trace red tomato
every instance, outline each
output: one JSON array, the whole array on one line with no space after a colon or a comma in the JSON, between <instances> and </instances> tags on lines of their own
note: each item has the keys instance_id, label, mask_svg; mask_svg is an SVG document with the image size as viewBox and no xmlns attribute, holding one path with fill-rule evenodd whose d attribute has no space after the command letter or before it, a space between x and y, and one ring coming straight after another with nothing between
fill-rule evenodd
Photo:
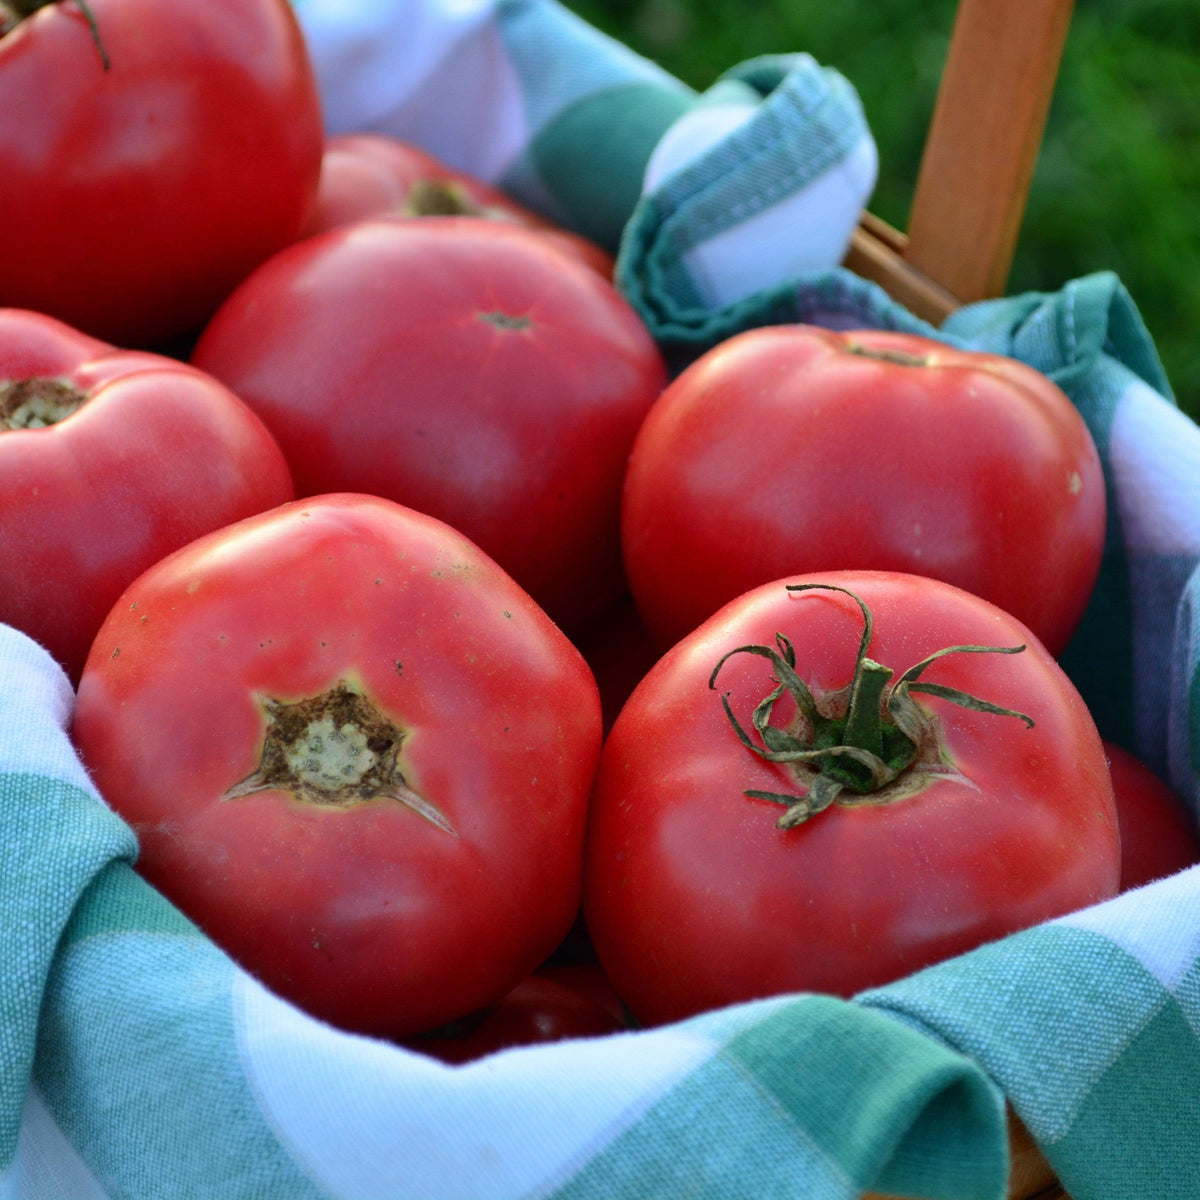
<instances>
[{"instance_id":1,"label":"red tomato","mask_svg":"<svg viewBox=\"0 0 1200 1200\"><path fill-rule=\"evenodd\" d=\"M633 693L607 738L594 793L585 862L584 912L596 953L617 991L642 1023L655 1024L731 1003L794 990L851 995L1027 926L1114 895L1118 886L1120 843L1103 745L1083 701L1059 666L1020 622L974 595L928 578L880 572L835 572L772 582L736 599L668 651ZM857 602L842 591L788 591L801 581L849 589L867 605L874 622L855 711L848 695L866 622ZM1019 652L959 652L937 658L914 678L906 673L946 646L1026 647ZM949 687L1013 712L976 711L950 701ZM838 745L869 746L877 736L875 759L828 751ZM884 785L859 793L868 761ZM812 703L797 703L797 677L811 690ZM815 733L820 751L795 757ZM722 705L726 696L745 743Z\"/></svg>"},{"instance_id":2,"label":"red tomato","mask_svg":"<svg viewBox=\"0 0 1200 1200\"><path fill-rule=\"evenodd\" d=\"M935 341L887 332L838 333L807 326L778 326L745 332L716 347L675 380L649 415L633 449L625 491L623 534L628 581L647 625L666 647L739 593L790 573L838 569L877 569L931 576L970 590L1014 614L1058 655L1081 617L1098 574L1105 531L1105 489L1099 457L1084 422L1065 395L1045 377L1013 359L956 350Z\"/></svg>"},{"instance_id":3,"label":"red tomato","mask_svg":"<svg viewBox=\"0 0 1200 1200\"><path fill-rule=\"evenodd\" d=\"M497 1002L560 943L578 911L586 802L599 751L600 717L596 684L578 652L524 592L473 544L441 522L376 497L337 494L288 504L198 540L147 571L124 593L98 635L79 687L73 737L102 794L139 834L138 870L250 971L308 1011L347 1029L397 1038L435 1027Z\"/></svg>"},{"instance_id":4,"label":"red tomato","mask_svg":"<svg viewBox=\"0 0 1200 1200\"><path fill-rule=\"evenodd\" d=\"M622 1002L602 968L596 963L587 961L545 965L536 972L537 976L558 983L583 997L606 1012L619 1027L625 1028L629 1025L628 1014Z\"/></svg>"},{"instance_id":5,"label":"red tomato","mask_svg":"<svg viewBox=\"0 0 1200 1200\"><path fill-rule=\"evenodd\" d=\"M579 980L565 968L548 968L536 972L520 983L493 1008L464 1023L461 1029L443 1029L407 1040L407 1047L451 1063L465 1063L511 1047L551 1043L573 1038L605 1035L623 1030L626 1026L619 1011L595 999L588 989L594 986L589 979Z\"/></svg>"},{"instance_id":6,"label":"red tomato","mask_svg":"<svg viewBox=\"0 0 1200 1200\"><path fill-rule=\"evenodd\" d=\"M561 625L575 627L622 591L619 536L620 489L626 460L640 422L666 381L659 350L632 308L599 276L521 227L468 217L440 217L414 221L381 219L353 224L295 245L254 272L218 311L196 345L192 361L226 383L263 417L285 451L301 495L344 490L378 494L442 519L461 531L508 570Z\"/></svg>"},{"instance_id":7,"label":"red tomato","mask_svg":"<svg viewBox=\"0 0 1200 1200\"><path fill-rule=\"evenodd\" d=\"M1105 749L1108 756L1121 836L1122 858L1121 891L1129 890L1200 863L1200 840L1195 819L1188 811L1183 801L1165 781L1134 755L1113 743L1105 741Z\"/></svg>"},{"instance_id":8,"label":"red tomato","mask_svg":"<svg viewBox=\"0 0 1200 1200\"><path fill-rule=\"evenodd\" d=\"M96 27L95 41L80 4L47 3L0 35L0 109L12 115L0 124L0 206L6 228L0 304L43 311L118 345L154 346L200 325L243 275L296 236L314 200L322 145L320 99L301 33L287 0L89 0Z\"/></svg>"},{"instance_id":9,"label":"red tomato","mask_svg":"<svg viewBox=\"0 0 1200 1200\"><path fill-rule=\"evenodd\" d=\"M21 629L45 646L76 681L95 632L123 589L153 562L204 533L291 499L295 493L285 460L262 421L220 383L183 363L150 353L118 350L45 316L17 310L0 310L0 577L0 620Z\"/></svg>"},{"instance_id":10,"label":"red tomato","mask_svg":"<svg viewBox=\"0 0 1200 1200\"><path fill-rule=\"evenodd\" d=\"M471 215L511 222L541 231L564 249L574 253L607 278L613 277L614 260L610 254L597 244L569 230L563 229L480 179L450 168L432 155L407 142L376 133L364 132L331 136L326 140L316 201L305 230L306 237L363 219L385 215L413 218L434 215Z\"/></svg>"}]
</instances>

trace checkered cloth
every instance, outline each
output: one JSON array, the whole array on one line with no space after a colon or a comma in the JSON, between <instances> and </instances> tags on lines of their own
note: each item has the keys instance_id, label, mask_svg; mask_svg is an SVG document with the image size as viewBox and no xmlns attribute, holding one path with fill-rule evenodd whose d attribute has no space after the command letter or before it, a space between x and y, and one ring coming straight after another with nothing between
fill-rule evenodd
<instances>
[{"instance_id":1,"label":"checkered cloth","mask_svg":"<svg viewBox=\"0 0 1200 1200\"><path fill-rule=\"evenodd\" d=\"M63 673L25 636L0 626L0 1066L0 1200L359 1198L363 1200L586 1200L704 1198L852 1200L865 1189L951 1200L1002 1200L1008 1171L1005 1101L1019 1113L1075 1200L1156 1200L1200 1195L1200 867L1020 934L849 1001L804 994L733 1007L660 1029L509 1052L457 1069L323 1026L277 998L245 974L133 871L134 836L95 793L66 738L73 696ZM735 329L770 319L932 331L872 286L833 266L852 217L832 205L825 240L806 227L797 242L834 248L824 264L778 242L777 206L810 200L832 179L848 204L847 180L869 160L860 114L845 84L803 57L756 63L731 75L724 97L697 97L545 2L301 0L299 6L321 75L331 127L375 127L410 136L463 166L557 204L583 229L578 210L596 183L571 187L563 163L592 157L628 118L639 164L632 183L611 178L592 230L613 229L622 205L621 263L632 297L667 346L690 355ZM1101 273L1058 291L975 305L957 313L936 336L1021 358L1060 381L1088 420L1105 462L1111 511L1105 567L1082 630L1063 659L1107 735L1139 752L1200 812L1200 430L1175 408L1151 342L1119 281ZM743 218L758 258L725 272ZM725 107L724 132L714 140L702 109ZM448 107L424 94L461 101L461 142ZM594 139L572 150L571 128ZM752 196L759 163L765 195Z\"/></svg>"}]
</instances>

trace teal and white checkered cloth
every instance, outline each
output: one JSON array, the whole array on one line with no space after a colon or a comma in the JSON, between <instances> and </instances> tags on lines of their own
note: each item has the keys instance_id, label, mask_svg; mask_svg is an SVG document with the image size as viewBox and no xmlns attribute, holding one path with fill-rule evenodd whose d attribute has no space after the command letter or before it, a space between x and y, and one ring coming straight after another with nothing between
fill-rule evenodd
<instances>
[{"instance_id":1,"label":"teal and white checkered cloth","mask_svg":"<svg viewBox=\"0 0 1200 1200\"><path fill-rule=\"evenodd\" d=\"M865 1190L950 1200L1002 1200L1008 1168L1004 1102L1012 1103L1075 1200L1163 1200L1200 1197L1200 868L1007 939L851 1001L800 995L731 1008L654 1031L520 1050L457 1069L320 1025L262 989L134 873L135 839L95 793L66 739L73 694L59 668L22 634L0 630L0 1200L184 1199L581 1200L712 1198L851 1200ZM576 226L620 238L623 279L663 345L684 358L745 324L789 320L934 331L835 264L852 216L828 205L825 239L806 225L797 242L826 246L828 262L790 256L776 207L842 195L870 176L869 136L847 86L803 57L758 62L732 74L722 97L697 97L546 2L298 0L326 93L331 127L375 127L413 138L465 166L560 208ZM1060 381L1088 420L1103 455L1111 499L1107 561L1084 627L1063 659L1108 735L1146 757L1200 813L1200 433L1177 409L1136 309L1114 277L1096 274L1056 292L974 305L955 315L937 336L1022 358ZM632 176L585 172L622 157L605 143L630 129ZM459 112L461 144L444 98L478 85L480 101ZM728 271L728 249L749 228L756 259Z\"/></svg>"}]
</instances>

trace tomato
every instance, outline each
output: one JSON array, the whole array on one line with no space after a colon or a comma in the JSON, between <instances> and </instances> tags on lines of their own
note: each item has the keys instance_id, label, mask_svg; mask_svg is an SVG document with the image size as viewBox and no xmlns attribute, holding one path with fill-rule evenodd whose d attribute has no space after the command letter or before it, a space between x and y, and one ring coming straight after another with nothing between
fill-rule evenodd
<instances>
[{"instance_id":1,"label":"tomato","mask_svg":"<svg viewBox=\"0 0 1200 1200\"><path fill-rule=\"evenodd\" d=\"M200 325L245 273L296 237L314 201L322 146L320 101L303 37L287 0L92 0L95 39L81 4L41 2L31 16L7 27L0 37L0 108L11 116L0 124L0 206L6 229L0 304L46 312L103 339L125 346L156 346Z\"/></svg>"},{"instance_id":2,"label":"tomato","mask_svg":"<svg viewBox=\"0 0 1200 1200\"><path fill-rule=\"evenodd\" d=\"M1100 459L1084 422L1065 395L1047 377L1012 359L958 350L932 340L880 331L841 333L808 326L776 326L739 334L710 351L677 378L650 412L633 449L626 485L622 526L629 586L650 629L665 648L737 594L790 573L840 569L878 569L932 576L973 592L1015 615L1058 655L1084 612L1098 573L1105 531L1105 491Z\"/></svg>"},{"instance_id":3,"label":"tomato","mask_svg":"<svg viewBox=\"0 0 1200 1200\"><path fill-rule=\"evenodd\" d=\"M120 351L42 314L0 309L0 576L0 620L24 631L45 646L76 681L95 632L123 589L155 561L204 533L294 498L293 484L283 455L260 419L223 385L185 364L148 352Z\"/></svg>"},{"instance_id":4,"label":"tomato","mask_svg":"<svg viewBox=\"0 0 1200 1200\"><path fill-rule=\"evenodd\" d=\"M608 279L613 277L614 261L609 253L597 244L548 220L484 181L450 167L413 144L378 133L362 132L329 136L325 143L316 202L303 234L310 236L362 219L384 215L415 217L435 215L470 215L511 222L539 230L561 247L577 255Z\"/></svg>"},{"instance_id":5,"label":"tomato","mask_svg":"<svg viewBox=\"0 0 1200 1200\"><path fill-rule=\"evenodd\" d=\"M1195 819L1189 812L1184 802L1159 775L1133 754L1112 742L1105 741L1121 834L1122 860L1121 891L1130 890L1200 863L1200 838Z\"/></svg>"},{"instance_id":6,"label":"tomato","mask_svg":"<svg viewBox=\"0 0 1200 1200\"><path fill-rule=\"evenodd\" d=\"M289 503L199 539L151 568L127 589L100 630L79 685L72 736L98 788L139 835L141 873L268 987L342 1028L388 1037L410 1036L496 1003L560 943L578 913L586 805L601 742L599 700L594 679L576 650L522 589L469 541L443 523L378 497L340 494Z\"/></svg>"},{"instance_id":7,"label":"tomato","mask_svg":"<svg viewBox=\"0 0 1200 1200\"><path fill-rule=\"evenodd\" d=\"M611 1002L592 993L604 983L599 968L548 968L535 972L516 986L496 1006L462 1023L460 1028L449 1027L406 1040L407 1047L451 1063L465 1063L508 1048L557 1042L570 1038L608 1035L626 1028L615 993ZM601 980L600 985L593 981L592 974Z\"/></svg>"},{"instance_id":8,"label":"tomato","mask_svg":"<svg viewBox=\"0 0 1200 1200\"><path fill-rule=\"evenodd\" d=\"M1108 898L1118 889L1121 846L1101 737L1076 689L1041 644L1012 616L970 593L928 578L885 572L831 572L770 582L734 600L668 651L633 692L606 739L594 793L586 849L583 911L598 959L636 1019L654 1025L727 1004L789 991L810 991L849 996L1056 915ZM944 647L977 647L932 658ZM976 706L947 688L987 702Z\"/></svg>"},{"instance_id":9,"label":"tomato","mask_svg":"<svg viewBox=\"0 0 1200 1200\"><path fill-rule=\"evenodd\" d=\"M527 229L473 217L431 217L418 221L381 218L344 227L297 244L257 269L229 298L200 336L191 361L227 384L263 417L286 453L301 495L335 491L367 492L387 497L452 524L499 562L564 628L577 626L621 592L619 509L624 467L640 422L666 382L662 356L638 316L610 284Z\"/></svg>"},{"instance_id":10,"label":"tomato","mask_svg":"<svg viewBox=\"0 0 1200 1200\"><path fill-rule=\"evenodd\" d=\"M578 962L550 963L540 968L536 973L539 978L550 980L571 990L607 1013L618 1027L625 1028L629 1026L629 1015L611 982L598 964L591 960Z\"/></svg>"}]
</instances>

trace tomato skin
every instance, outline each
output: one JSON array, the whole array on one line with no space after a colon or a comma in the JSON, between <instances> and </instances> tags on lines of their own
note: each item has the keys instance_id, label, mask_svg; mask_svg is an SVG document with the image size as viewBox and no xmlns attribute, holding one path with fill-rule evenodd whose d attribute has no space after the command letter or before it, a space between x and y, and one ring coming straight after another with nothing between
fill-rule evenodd
<instances>
[{"instance_id":1,"label":"tomato skin","mask_svg":"<svg viewBox=\"0 0 1200 1200\"><path fill-rule=\"evenodd\" d=\"M1080 696L1048 653L1012 617L966 592L926 578L879 572L831 572L769 583L733 601L666 653L634 692L608 735L594 792L586 850L584 912L595 950L613 985L641 1022L656 1024L735 1002L793 990L852 995L1026 926L1111 896L1117 890L1120 849L1112 794L1100 738ZM777 805L744 796L744 790L795 791L786 768L767 763L740 744L708 679L720 657L736 646L773 643L777 631L793 639L799 675L824 690L848 683L863 622L851 598L837 593L786 593L785 582L835 583L860 595L875 615L870 657L901 672L945 645L1028 645L1021 654L955 654L940 660L922 676L1031 715L1032 730L1015 718L970 712L933 696L914 697L940 717L946 753L970 783L936 779L917 795L888 805L827 809L794 829L776 828ZM744 653L726 661L718 681L748 730L750 709L770 690L770 665Z\"/></svg>"},{"instance_id":2,"label":"tomato skin","mask_svg":"<svg viewBox=\"0 0 1200 1200\"><path fill-rule=\"evenodd\" d=\"M6 240L0 304L46 312L108 341L129 346L155 346L202 323L244 274L295 237L314 202L323 140L319 96L301 32L287 0L91 0L99 35L111 65L106 72L80 9L72 3L50 3L0 38L0 106L15 117L0 124L0 209L13 236Z\"/></svg>"},{"instance_id":3,"label":"tomato skin","mask_svg":"<svg viewBox=\"0 0 1200 1200\"><path fill-rule=\"evenodd\" d=\"M588 967L542 969L526 978L470 1028L461 1032L438 1031L407 1040L406 1046L452 1064L465 1063L508 1048L551 1043L571 1038L598 1036L619 1032L626 1027L615 995L609 1000L610 985L601 996L594 995L604 986L602 972L593 968L600 982L577 975Z\"/></svg>"},{"instance_id":4,"label":"tomato skin","mask_svg":"<svg viewBox=\"0 0 1200 1200\"><path fill-rule=\"evenodd\" d=\"M700 359L672 383L644 422L632 453L625 488L622 541L629 584L647 624L665 648L739 593L789 573L842 569L888 570L933 576L981 595L1018 617L1057 655L1080 619L1098 574L1105 529L1105 489L1099 455L1080 415L1053 383L1016 360L961 351L924 338L878 331L839 333L810 326L776 326L738 334ZM928 360L920 366L854 353L852 347Z\"/></svg>"},{"instance_id":5,"label":"tomato skin","mask_svg":"<svg viewBox=\"0 0 1200 1200\"><path fill-rule=\"evenodd\" d=\"M266 985L339 1027L390 1037L410 1036L495 1003L554 950L578 912L586 803L599 752L600 718L596 685L579 654L522 590L477 548L444 524L375 496L337 495L299 500L200 539L147 572L123 594L98 636L79 685L74 740L103 795L139 834L138 870ZM270 700L287 705L326 692L342 681L368 699L399 728L397 760L406 783L444 816L452 833L394 799L378 797L345 809L303 800L282 785L223 800L261 762Z\"/></svg>"},{"instance_id":6,"label":"tomato skin","mask_svg":"<svg viewBox=\"0 0 1200 1200\"><path fill-rule=\"evenodd\" d=\"M301 495L346 490L381 495L447 521L496 559L563 627L575 627L621 592L619 509L624 465L640 422L666 381L661 355L635 312L608 283L525 228L471 217L431 217L416 221L384 218L357 223L296 244L254 272L223 305L200 337L191 361L226 383L261 415L283 448Z\"/></svg>"},{"instance_id":7,"label":"tomato skin","mask_svg":"<svg viewBox=\"0 0 1200 1200\"><path fill-rule=\"evenodd\" d=\"M294 488L284 457L260 419L220 383L187 365L147 352L118 350L42 314L0 309L0 395L10 382L41 378L68 383L88 398L73 414L44 428L0 428L0 618L45 645L76 682L94 634L124 587L155 561L203 533L294 498Z\"/></svg>"},{"instance_id":8,"label":"tomato skin","mask_svg":"<svg viewBox=\"0 0 1200 1200\"><path fill-rule=\"evenodd\" d=\"M1133 754L1107 740L1104 744L1108 757L1121 833L1122 857L1121 891L1131 890L1200 863L1200 834L1183 801L1160 776Z\"/></svg>"},{"instance_id":9,"label":"tomato skin","mask_svg":"<svg viewBox=\"0 0 1200 1200\"><path fill-rule=\"evenodd\" d=\"M575 254L608 280L613 279L614 258L598 244L558 226L482 180L452 168L413 144L372 131L331 135L325 142L317 197L303 236L312 236L359 220L387 215L413 218L432 214L422 209L421 191L433 185L447 209L458 205L462 215L476 215L537 229L567 251Z\"/></svg>"}]
</instances>

